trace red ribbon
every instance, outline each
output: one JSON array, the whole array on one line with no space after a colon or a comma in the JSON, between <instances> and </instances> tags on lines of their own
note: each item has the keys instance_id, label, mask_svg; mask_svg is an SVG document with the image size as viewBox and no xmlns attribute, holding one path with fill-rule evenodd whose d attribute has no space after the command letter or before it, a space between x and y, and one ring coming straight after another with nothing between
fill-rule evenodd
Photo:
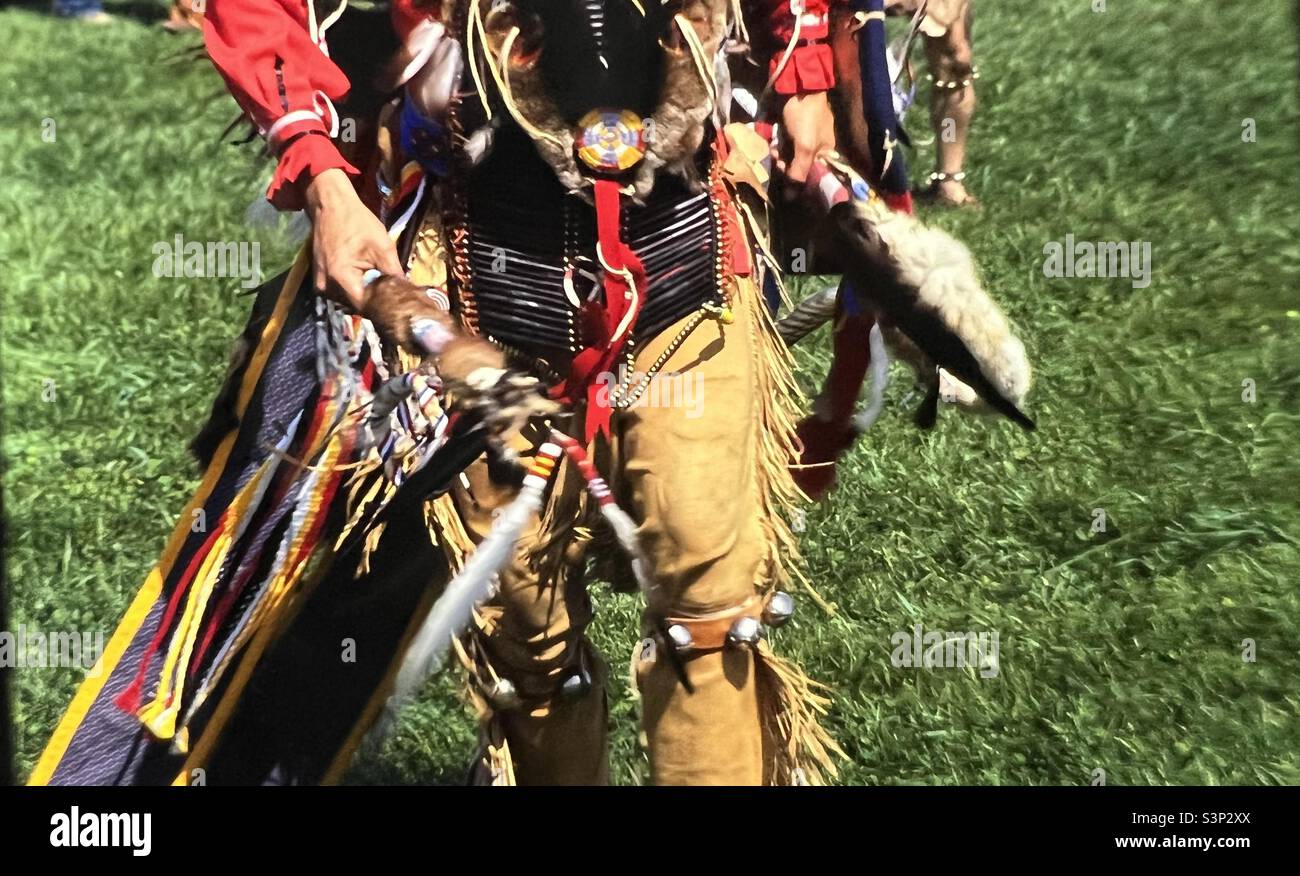
<instances>
[{"instance_id":1,"label":"red ribbon","mask_svg":"<svg viewBox=\"0 0 1300 876\"><path fill-rule=\"evenodd\" d=\"M646 292L646 276L644 267L635 252L621 240L619 185L611 179L599 179L594 184L598 246L606 268L603 272L604 305L589 301L579 313L582 349L574 356L566 382L552 391L552 397L570 403L586 398L585 440L589 442L598 432L608 436L612 407L608 397L601 403L598 379L603 373L610 373L634 325ZM617 330L626 317L627 325L621 333Z\"/></svg>"}]
</instances>

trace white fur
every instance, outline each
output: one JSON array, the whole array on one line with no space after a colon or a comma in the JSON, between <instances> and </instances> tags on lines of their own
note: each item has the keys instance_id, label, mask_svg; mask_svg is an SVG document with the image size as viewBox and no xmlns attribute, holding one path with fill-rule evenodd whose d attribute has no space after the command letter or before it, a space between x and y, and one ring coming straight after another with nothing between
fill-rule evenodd
<instances>
[{"instance_id":1,"label":"white fur","mask_svg":"<svg viewBox=\"0 0 1300 876\"><path fill-rule=\"evenodd\" d=\"M983 288L971 255L966 247L946 232L925 226L915 218L875 203L858 206L861 217L874 226L884 241L903 281L919 290L919 304L938 313L942 320L969 348L985 377L1010 401L1021 406L1030 388L1032 373L1023 343L1015 336L1005 315ZM972 391L949 374L954 403L977 410L985 406Z\"/></svg>"}]
</instances>

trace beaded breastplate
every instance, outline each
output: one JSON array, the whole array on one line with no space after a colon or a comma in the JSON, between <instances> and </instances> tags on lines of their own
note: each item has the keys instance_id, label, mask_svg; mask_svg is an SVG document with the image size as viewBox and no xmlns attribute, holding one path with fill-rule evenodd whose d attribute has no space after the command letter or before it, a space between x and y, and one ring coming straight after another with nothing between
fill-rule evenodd
<instances>
[{"instance_id":1,"label":"beaded breastplate","mask_svg":"<svg viewBox=\"0 0 1300 876\"><path fill-rule=\"evenodd\" d=\"M588 202L564 189L527 140L506 131L491 155L472 175L467 186L464 212L467 234L462 243L468 275L458 290L458 304L469 327L510 351L532 360L541 370L562 373L581 344L584 301L603 302L602 269L598 259L595 211ZM719 280L720 216L708 190L692 194L676 176L662 174L644 205L631 205L621 212L622 237L638 255L647 273L643 303L628 345L629 351L704 306L722 303Z\"/></svg>"}]
</instances>

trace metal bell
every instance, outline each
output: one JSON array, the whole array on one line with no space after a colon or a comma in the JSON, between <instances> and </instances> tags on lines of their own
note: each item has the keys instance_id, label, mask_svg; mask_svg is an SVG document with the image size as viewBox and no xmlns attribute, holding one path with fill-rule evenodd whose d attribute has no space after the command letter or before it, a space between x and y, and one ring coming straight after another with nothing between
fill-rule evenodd
<instances>
[{"instance_id":1,"label":"metal bell","mask_svg":"<svg viewBox=\"0 0 1300 876\"><path fill-rule=\"evenodd\" d=\"M670 624L667 629L667 635L674 649L680 652L690 650L694 645L693 637L688 628L681 624Z\"/></svg>"},{"instance_id":2,"label":"metal bell","mask_svg":"<svg viewBox=\"0 0 1300 876\"><path fill-rule=\"evenodd\" d=\"M521 704L522 700L514 684L506 678L499 678L491 686L486 693L489 700L494 707L499 710L506 710L516 708Z\"/></svg>"},{"instance_id":3,"label":"metal bell","mask_svg":"<svg viewBox=\"0 0 1300 876\"><path fill-rule=\"evenodd\" d=\"M788 593L780 590L773 592L763 611L763 623L773 627L780 627L790 619L794 610L794 598Z\"/></svg>"},{"instance_id":4,"label":"metal bell","mask_svg":"<svg viewBox=\"0 0 1300 876\"><path fill-rule=\"evenodd\" d=\"M749 616L742 616L733 623L727 635L728 644L734 646L755 646L763 636L763 628L758 620Z\"/></svg>"},{"instance_id":5,"label":"metal bell","mask_svg":"<svg viewBox=\"0 0 1300 876\"><path fill-rule=\"evenodd\" d=\"M590 674L585 667L580 667L562 681L560 692L563 697L570 699L577 699L583 696L591 689L592 681Z\"/></svg>"}]
</instances>

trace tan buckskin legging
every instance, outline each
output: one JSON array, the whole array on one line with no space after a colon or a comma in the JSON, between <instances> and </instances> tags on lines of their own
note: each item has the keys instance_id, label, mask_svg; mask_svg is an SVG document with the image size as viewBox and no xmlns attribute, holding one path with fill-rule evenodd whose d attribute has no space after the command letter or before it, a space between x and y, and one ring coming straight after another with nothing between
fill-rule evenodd
<instances>
[{"instance_id":1,"label":"tan buckskin legging","mask_svg":"<svg viewBox=\"0 0 1300 876\"><path fill-rule=\"evenodd\" d=\"M613 413L610 445L599 440L593 457L623 507L639 525L639 539L653 569L654 586L645 617L692 616L735 607L754 596L766 556L758 491L756 429L759 413L750 309L759 305L754 283L743 277L734 285L732 325L705 318L662 369L676 376L660 386L660 406L645 405ZM562 546L563 562L529 563L528 559L551 538L535 525L525 534L514 563L504 573L484 645L494 670L515 685L526 704L499 712L519 784L602 784L608 781L604 671L583 632L593 616L582 575L584 547L577 538ZM764 761L754 654L746 647L729 647L683 657L694 693L686 692L668 658L643 642L638 651L637 677L654 784L761 784ZM455 497L468 532L476 542L489 531L493 511L509 501L514 491L494 485L481 461L466 472L470 489L458 489ZM597 681L586 694L575 699L558 696L555 689L584 660ZM637 351L635 369L642 373L678 333L679 322ZM558 505L577 502L584 486L571 465L557 475ZM681 379L694 381L693 407L666 389ZM584 524L597 516L593 503Z\"/></svg>"}]
</instances>

